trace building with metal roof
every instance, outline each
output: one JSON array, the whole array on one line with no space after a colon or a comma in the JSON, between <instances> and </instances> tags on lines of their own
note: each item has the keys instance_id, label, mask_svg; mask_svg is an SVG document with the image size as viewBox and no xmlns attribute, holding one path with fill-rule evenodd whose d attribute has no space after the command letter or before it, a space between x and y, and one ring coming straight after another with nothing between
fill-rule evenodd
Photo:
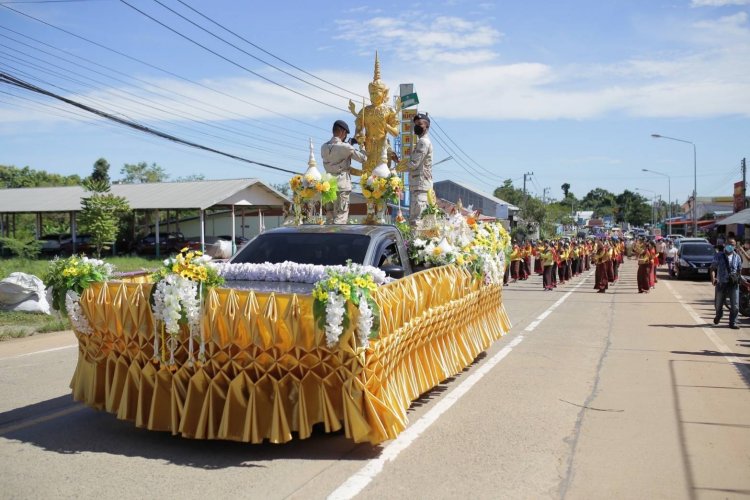
<instances>
[{"instance_id":1,"label":"building with metal roof","mask_svg":"<svg viewBox=\"0 0 750 500\"><path fill-rule=\"evenodd\" d=\"M159 222L158 211L200 210L201 242L205 239L205 211L210 208L219 208L230 209L233 220L235 207L251 208L260 210L279 208L290 201L283 194L257 179L230 179L228 180L215 180L130 184L112 184L110 192L115 195L125 197L133 211L153 211L157 213L155 230L158 248ZM42 215L46 213L70 213L71 231L75 240L76 225L75 220L77 212L81 211L81 199L90 194L80 186L19 188L0 189L0 234L10 234L11 215L22 213L36 213L36 235L40 236Z\"/></svg>"}]
</instances>

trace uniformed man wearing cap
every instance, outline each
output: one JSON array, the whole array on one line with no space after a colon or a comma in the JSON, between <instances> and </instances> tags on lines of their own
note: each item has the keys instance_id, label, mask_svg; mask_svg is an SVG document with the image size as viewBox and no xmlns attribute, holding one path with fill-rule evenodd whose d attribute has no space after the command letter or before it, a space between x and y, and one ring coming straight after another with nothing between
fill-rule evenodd
<instances>
[{"instance_id":1,"label":"uniformed man wearing cap","mask_svg":"<svg viewBox=\"0 0 750 500\"><path fill-rule=\"evenodd\" d=\"M345 142L350 129L346 122L342 120L336 120L332 126L333 138L321 146L321 155L324 167L327 173L337 176L338 192L336 201L325 205L326 223L343 224L348 223L349 207L349 201L352 188L351 175L362 175L362 170L352 167L350 162L354 159L361 163L365 163L366 155L355 148L350 142Z\"/></svg>"},{"instance_id":2,"label":"uniformed man wearing cap","mask_svg":"<svg viewBox=\"0 0 750 500\"><path fill-rule=\"evenodd\" d=\"M417 113L413 119L414 125L414 131L418 138L416 145L408 159L404 158L397 167L398 172L409 172L410 205L409 214L410 223L414 225L427 205L427 193L432 187L432 161L433 149L429 135L430 119L427 113Z\"/></svg>"}]
</instances>

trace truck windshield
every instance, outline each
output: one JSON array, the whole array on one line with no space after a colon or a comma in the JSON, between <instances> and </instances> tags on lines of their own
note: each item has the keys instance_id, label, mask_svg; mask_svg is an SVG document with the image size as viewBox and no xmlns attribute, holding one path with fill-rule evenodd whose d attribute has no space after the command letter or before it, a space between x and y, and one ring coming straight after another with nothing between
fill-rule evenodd
<instances>
[{"instance_id":1,"label":"truck windshield","mask_svg":"<svg viewBox=\"0 0 750 500\"><path fill-rule=\"evenodd\" d=\"M370 242L370 236L358 234L324 233L288 233L278 232L262 234L248 244L232 259L232 263L261 263L265 262L276 263L287 261L320 265L345 265L348 260L362 265Z\"/></svg>"}]
</instances>

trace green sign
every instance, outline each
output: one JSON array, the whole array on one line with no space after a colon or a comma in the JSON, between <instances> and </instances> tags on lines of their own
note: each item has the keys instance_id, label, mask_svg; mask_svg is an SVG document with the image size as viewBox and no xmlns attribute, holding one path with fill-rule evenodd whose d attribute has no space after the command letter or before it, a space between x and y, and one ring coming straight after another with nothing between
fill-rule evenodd
<instances>
[{"instance_id":1,"label":"green sign","mask_svg":"<svg viewBox=\"0 0 750 500\"><path fill-rule=\"evenodd\" d=\"M416 93L411 93L401 97L402 108L408 108L416 105L420 102Z\"/></svg>"}]
</instances>

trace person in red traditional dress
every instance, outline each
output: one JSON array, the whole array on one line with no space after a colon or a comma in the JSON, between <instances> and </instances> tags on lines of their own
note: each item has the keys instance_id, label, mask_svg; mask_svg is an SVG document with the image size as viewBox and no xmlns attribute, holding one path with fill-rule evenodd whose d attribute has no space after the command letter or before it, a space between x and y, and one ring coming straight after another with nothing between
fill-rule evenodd
<instances>
[{"instance_id":1,"label":"person in red traditional dress","mask_svg":"<svg viewBox=\"0 0 750 500\"><path fill-rule=\"evenodd\" d=\"M654 288L656 283L658 282L657 275L657 269L659 265L659 255L658 251L654 242L649 242L649 250L651 254L652 258L651 279L651 288Z\"/></svg>"},{"instance_id":2,"label":"person in red traditional dress","mask_svg":"<svg viewBox=\"0 0 750 500\"><path fill-rule=\"evenodd\" d=\"M650 280L652 257L646 245L643 241L639 240L633 246L633 250L638 262L637 281L638 289L638 293L648 293L651 287Z\"/></svg>"},{"instance_id":3,"label":"person in red traditional dress","mask_svg":"<svg viewBox=\"0 0 750 500\"><path fill-rule=\"evenodd\" d=\"M533 246L532 256L534 257L534 273L541 275L544 273L542 259L540 254L544 247L544 242L540 241Z\"/></svg>"},{"instance_id":4,"label":"person in red traditional dress","mask_svg":"<svg viewBox=\"0 0 750 500\"><path fill-rule=\"evenodd\" d=\"M511 283L515 283L519 278L520 267L522 258L521 255L521 250L518 245L519 244L514 244L510 257L511 265L510 278L511 276Z\"/></svg>"},{"instance_id":5,"label":"person in red traditional dress","mask_svg":"<svg viewBox=\"0 0 750 500\"><path fill-rule=\"evenodd\" d=\"M593 256L593 262L596 267L595 270L595 280L594 289L598 290L598 293L604 293L608 288L607 263L609 259L608 255L608 251L603 241L599 240L596 244Z\"/></svg>"}]
</instances>

